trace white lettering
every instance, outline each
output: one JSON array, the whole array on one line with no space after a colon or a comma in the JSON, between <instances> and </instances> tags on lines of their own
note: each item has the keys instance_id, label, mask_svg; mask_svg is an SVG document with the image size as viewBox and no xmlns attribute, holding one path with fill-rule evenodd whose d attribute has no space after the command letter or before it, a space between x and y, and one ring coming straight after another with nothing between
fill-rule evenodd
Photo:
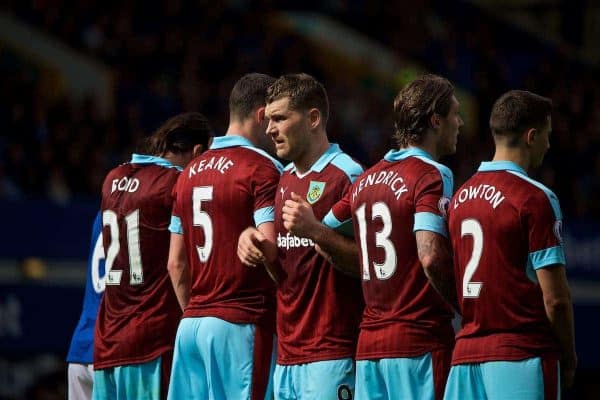
<instances>
[{"instance_id":1,"label":"white lettering","mask_svg":"<svg viewBox=\"0 0 600 400\"><path fill-rule=\"evenodd\" d=\"M140 183L138 179L134 178L123 177L119 179L113 179L111 187L111 193L117 190L120 191L124 191L132 193L136 191L139 187Z\"/></svg>"},{"instance_id":2,"label":"white lettering","mask_svg":"<svg viewBox=\"0 0 600 400\"><path fill-rule=\"evenodd\" d=\"M495 186L487 184L481 184L476 186L469 186L461 190L454 198L454 203L453 208L456 209L460 205L468 201L480 199L489 202L493 209L495 209L505 200L505 196Z\"/></svg>"}]
</instances>

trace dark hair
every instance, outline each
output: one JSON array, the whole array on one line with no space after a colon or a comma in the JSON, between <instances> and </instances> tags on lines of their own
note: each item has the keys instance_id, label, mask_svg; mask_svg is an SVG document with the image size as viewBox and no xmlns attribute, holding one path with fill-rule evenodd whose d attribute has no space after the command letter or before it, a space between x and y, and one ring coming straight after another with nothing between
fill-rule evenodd
<instances>
[{"instance_id":1,"label":"dark hair","mask_svg":"<svg viewBox=\"0 0 600 400\"><path fill-rule=\"evenodd\" d=\"M280 77L268 88L267 95L267 105L282 98L289 97L289 108L293 110L308 110L312 108L316 108L321 112L323 124L325 126L329 116L329 103L327 93L323 85L312 76L305 73L300 73L296 74L287 74Z\"/></svg>"},{"instance_id":2,"label":"dark hair","mask_svg":"<svg viewBox=\"0 0 600 400\"><path fill-rule=\"evenodd\" d=\"M489 124L493 135L500 135L509 137L510 140L509 145L515 145L518 140L519 135L527 129L532 128L540 129L546 125L547 117L551 115L552 101L548 98L544 97L528 91L520 90L511 90L500 97L494 104L492 108Z\"/></svg>"},{"instance_id":3,"label":"dark hair","mask_svg":"<svg viewBox=\"0 0 600 400\"><path fill-rule=\"evenodd\" d=\"M241 77L234 86L230 94L229 101L230 119L244 120L254 112L258 108L266 104L266 96L267 88L275 81L274 77L265 74L255 73L250 73Z\"/></svg>"},{"instance_id":4,"label":"dark hair","mask_svg":"<svg viewBox=\"0 0 600 400\"><path fill-rule=\"evenodd\" d=\"M406 86L399 92L394 101L394 125L395 129L394 138L400 147L404 147L412 143L420 143L426 132L431 126L430 119L433 114L436 113L443 117L447 116L452 103L451 99L454 93L454 86L446 79L437 75L427 74L416 79Z\"/></svg>"},{"instance_id":5,"label":"dark hair","mask_svg":"<svg viewBox=\"0 0 600 400\"><path fill-rule=\"evenodd\" d=\"M162 125L149 137L145 139L139 147L139 152L146 154L157 156L164 156L168 151L177 154L191 151L196 144L202 144L206 150L212 136L211 129L208 119L200 113L196 112L188 112L174 116L168 120Z\"/></svg>"}]
</instances>

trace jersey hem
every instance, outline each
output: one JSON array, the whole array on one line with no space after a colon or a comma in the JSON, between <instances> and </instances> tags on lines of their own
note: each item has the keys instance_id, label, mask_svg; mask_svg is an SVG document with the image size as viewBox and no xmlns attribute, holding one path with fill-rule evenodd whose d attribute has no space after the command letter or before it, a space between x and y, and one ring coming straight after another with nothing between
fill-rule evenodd
<instances>
[{"instance_id":1,"label":"jersey hem","mask_svg":"<svg viewBox=\"0 0 600 400\"><path fill-rule=\"evenodd\" d=\"M104 369L113 367L126 366L137 364L142 364L154 360L171 351L173 351L173 347L169 347L153 353L150 355L139 357L119 359L120 360L115 360L96 362L93 363L95 370Z\"/></svg>"},{"instance_id":2,"label":"jersey hem","mask_svg":"<svg viewBox=\"0 0 600 400\"><path fill-rule=\"evenodd\" d=\"M559 356L555 353L551 352L545 352L547 353L529 354L523 354L511 356L507 355L493 355L477 357L461 357L455 358L453 357L451 365L456 365L478 363L497 361L518 361L527 359L532 358L548 356L548 355Z\"/></svg>"},{"instance_id":3,"label":"jersey hem","mask_svg":"<svg viewBox=\"0 0 600 400\"><path fill-rule=\"evenodd\" d=\"M374 352L375 353L357 353L356 360L371 360L378 359L401 358L409 358L421 356L435 351L442 350L446 350L451 351L453 347L448 347L441 345L426 349L422 349L415 351Z\"/></svg>"},{"instance_id":4,"label":"jersey hem","mask_svg":"<svg viewBox=\"0 0 600 400\"><path fill-rule=\"evenodd\" d=\"M305 357L288 359L285 360L277 358L276 364L281 365L294 365L303 364L322 361L327 361L341 359L350 358L354 359L354 352L345 352L347 353L325 354L326 355L320 354L316 356Z\"/></svg>"}]
</instances>

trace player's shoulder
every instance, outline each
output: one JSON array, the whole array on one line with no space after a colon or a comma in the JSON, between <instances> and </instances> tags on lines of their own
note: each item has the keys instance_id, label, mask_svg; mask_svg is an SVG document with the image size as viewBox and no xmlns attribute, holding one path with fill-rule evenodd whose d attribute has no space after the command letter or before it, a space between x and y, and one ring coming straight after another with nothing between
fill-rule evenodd
<instances>
[{"instance_id":1,"label":"player's shoulder","mask_svg":"<svg viewBox=\"0 0 600 400\"><path fill-rule=\"evenodd\" d=\"M333 157L330 164L334 166L343 172L350 181L353 182L365 171L361 164L345 152L340 152Z\"/></svg>"},{"instance_id":2,"label":"player's shoulder","mask_svg":"<svg viewBox=\"0 0 600 400\"><path fill-rule=\"evenodd\" d=\"M338 171L338 173L341 177L350 181L350 183L355 182L358 177L365 171L362 165L348 154L340 150L340 151L332 155L331 159L329 160L329 164L334 171Z\"/></svg>"},{"instance_id":3,"label":"player's shoulder","mask_svg":"<svg viewBox=\"0 0 600 400\"><path fill-rule=\"evenodd\" d=\"M424 173L439 173L443 180L448 180L453 182L453 173L451 169L443 164L431 159L427 157L417 155L412 157L419 165L419 166Z\"/></svg>"},{"instance_id":4,"label":"player's shoulder","mask_svg":"<svg viewBox=\"0 0 600 400\"><path fill-rule=\"evenodd\" d=\"M247 150L249 154L254 156L258 162L260 162L273 167L281 174L284 169L283 165L278 160L262 149L252 146L240 146L240 148Z\"/></svg>"},{"instance_id":5,"label":"player's shoulder","mask_svg":"<svg viewBox=\"0 0 600 400\"><path fill-rule=\"evenodd\" d=\"M510 174L523 183L524 190L521 191L524 197L524 202L531 205L531 207L541 206L547 204L551 207L557 219L562 219L562 214L558 198L552 190L540 182L518 171L506 171Z\"/></svg>"}]
</instances>

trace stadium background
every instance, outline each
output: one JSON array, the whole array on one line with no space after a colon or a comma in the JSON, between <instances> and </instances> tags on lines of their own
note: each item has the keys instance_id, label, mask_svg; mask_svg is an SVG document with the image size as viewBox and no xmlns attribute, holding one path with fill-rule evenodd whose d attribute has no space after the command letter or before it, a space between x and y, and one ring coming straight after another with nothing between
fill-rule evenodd
<instances>
[{"instance_id":1,"label":"stadium background","mask_svg":"<svg viewBox=\"0 0 600 400\"><path fill-rule=\"evenodd\" d=\"M568 272L574 296L579 367L575 387L565 395L572 400L600 398L600 354L594 329L600 313L600 134L600 3L593 0L473 0L469 1L423 0L388 2L337 0L313 2L229 0L224 2L172 0L165 2L127 0L119 2L71 2L60 0L10 1L0 6L0 211L3 219L0 241L0 398L64 399L66 377L63 359L81 307L90 226L98 206L99 189L106 171L129 158L133 145L169 117L181 111L200 111L210 118L216 135L224 134L227 124L227 96L235 80L246 72L257 71L277 75L305 70L324 82L331 100L330 138L368 166L377 161L392 144L391 110L394 94L406 82L424 70L444 75L456 83L465 123L455 156L442 160L454 170L456 185L462 183L494 151L486 121L494 99L510 88L524 88L553 98L555 108L550 152L535 177L553 189L560 198L564 214Z\"/></svg>"}]
</instances>

